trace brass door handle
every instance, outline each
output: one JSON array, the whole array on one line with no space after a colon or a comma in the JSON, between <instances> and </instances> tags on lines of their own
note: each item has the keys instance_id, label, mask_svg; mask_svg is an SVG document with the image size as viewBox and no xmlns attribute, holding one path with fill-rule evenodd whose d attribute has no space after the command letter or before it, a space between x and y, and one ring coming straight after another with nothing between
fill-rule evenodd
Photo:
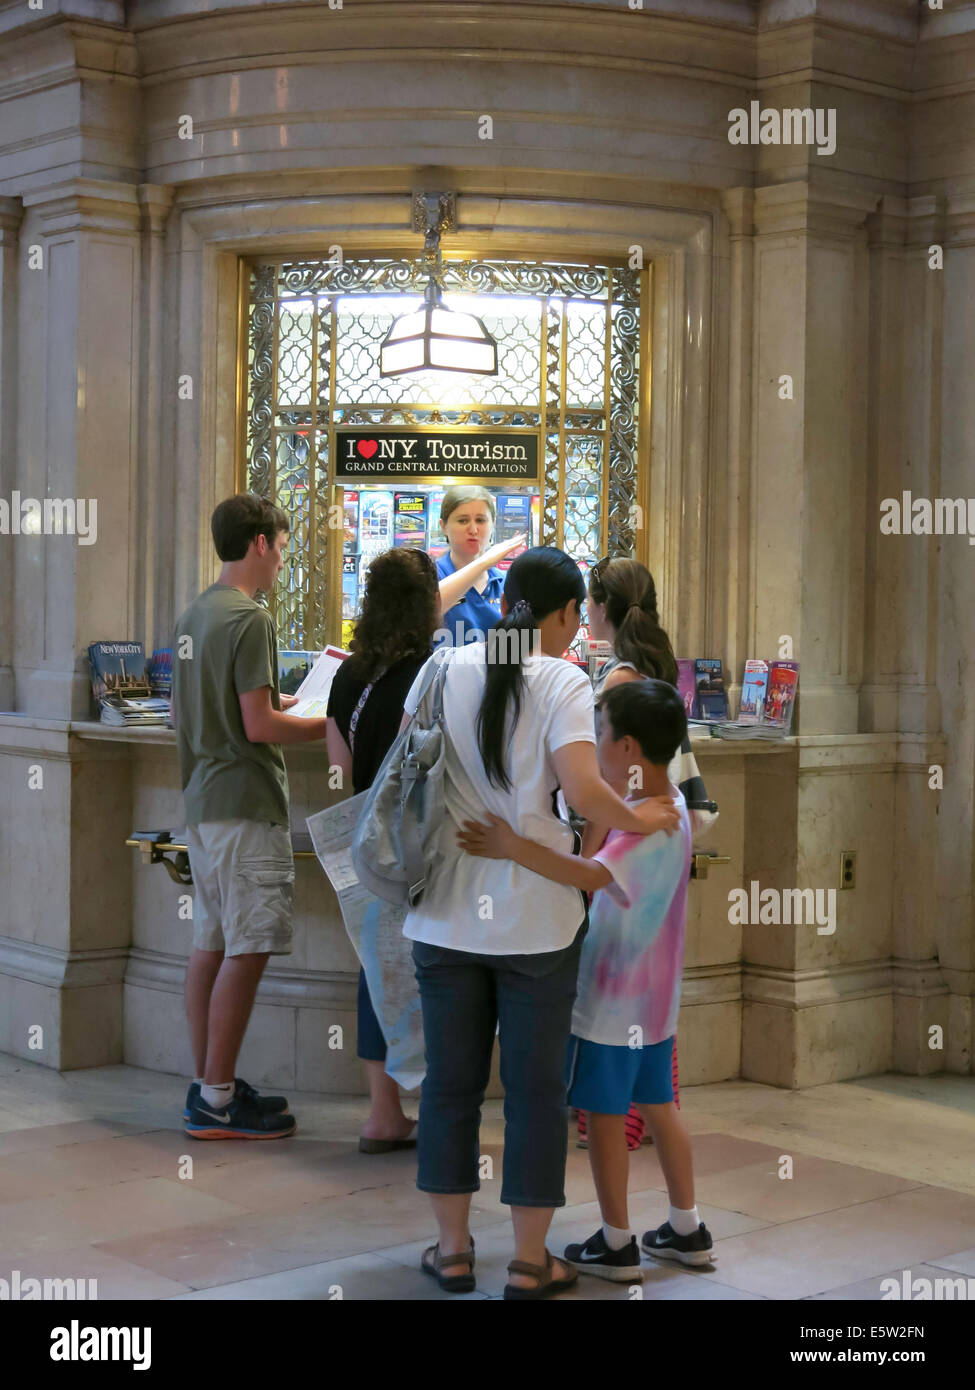
<instances>
[{"instance_id":1,"label":"brass door handle","mask_svg":"<svg viewBox=\"0 0 975 1390\"><path fill-rule=\"evenodd\" d=\"M710 866L725 865L731 862L730 856L726 856L702 852L692 855L690 878L695 879L707 879Z\"/></svg>"}]
</instances>

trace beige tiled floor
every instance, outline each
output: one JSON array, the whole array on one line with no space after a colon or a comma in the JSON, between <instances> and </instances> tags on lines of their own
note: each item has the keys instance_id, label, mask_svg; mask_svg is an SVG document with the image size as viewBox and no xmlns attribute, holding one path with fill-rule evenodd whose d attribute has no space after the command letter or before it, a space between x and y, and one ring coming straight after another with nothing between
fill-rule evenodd
<instances>
[{"instance_id":1,"label":"beige tiled floor","mask_svg":"<svg viewBox=\"0 0 975 1390\"><path fill-rule=\"evenodd\" d=\"M361 1156L355 1144L364 1103L357 1099L292 1095L299 1135L272 1145L192 1142L179 1123L184 1081L123 1066L60 1074L0 1054L0 1277L95 1278L100 1298L211 1299L365 1300L449 1299L418 1268L419 1252L434 1239L427 1199L415 1190L415 1155ZM640 1293L645 1300L880 1299L880 1279L909 1268L915 1278L975 1277L975 1083L970 1079L885 1076L789 1093L740 1081L683 1090L683 1112L693 1136L699 1209L715 1240L715 1263L699 1272L646 1261ZM482 1151L494 1160L494 1173L473 1201L478 1287L467 1301L498 1299L512 1251L507 1211L499 1203L503 1129L498 1101L485 1104ZM554 1250L593 1231L599 1220L585 1153L570 1144L565 1207L556 1214L549 1245ZM666 1218L666 1194L655 1152L645 1146L631 1160L631 1220L638 1233ZM634 1289L586 1278L562 1298L628 1300Z\"/></svg>"}]
</instances>

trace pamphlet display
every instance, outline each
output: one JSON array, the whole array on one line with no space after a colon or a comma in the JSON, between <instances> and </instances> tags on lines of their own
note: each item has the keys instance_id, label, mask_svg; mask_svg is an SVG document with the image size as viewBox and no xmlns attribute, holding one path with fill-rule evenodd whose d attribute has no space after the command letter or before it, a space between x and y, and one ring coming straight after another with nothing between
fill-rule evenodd
<instances>
[{"instance_id":1,"label":"pamphlet display","mask_svg":"<svg viewBox=\"0 0 975 1390\"><path fill-rule=\"evenodd\" d=\"M711 732L716 736L727 739L745 739L782 740L790 733L798 687L799 663L792 661L767 661L750 658L745 665L739 719L714 726Z\"/></svg>"},{"instance_id":2,"label":"pamphlet display","mask_svg":"<svg viewBox=\"0 0 975 1390\"><path fill-rule=\"evenodd\" d=\"M116 726L162 726L167 722L170 699L152 695L143 644L135 641L104 641L91 644L88 651L94 701L100 715L101 722Z\"/></svg>"}]
</instances>

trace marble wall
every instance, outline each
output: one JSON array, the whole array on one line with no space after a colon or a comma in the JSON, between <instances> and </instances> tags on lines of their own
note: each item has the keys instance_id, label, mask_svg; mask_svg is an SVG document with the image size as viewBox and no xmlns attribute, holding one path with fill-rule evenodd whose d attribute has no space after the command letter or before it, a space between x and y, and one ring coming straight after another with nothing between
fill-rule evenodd
<instances>
[{"instance_id":1,"label":"marble wall","mask_svg":"<svg viewBox=\"0 0 975 1390\"><path fill-rule=\"evenodd\" d=\"M723 809L716 844L733 862L693 889L680 1061L686 1082L738 1075L792 1087L882 1070L971 1072L975 954L973 922L975 714L967 697L973 639L965 537L881 536L879 502L898 494L966 496L972 489L973 136L975 5L958 2L939 14L909 0L647 0L642 11L590 3L411 4L199 5L193 0L65 0L53 18L0 0L0 492L98 498L99 544L80 548L68 536L0 538L0 708L0 779L5 785L0 936L0 1045L25 1056L24 1018L47 1018L51 1066L120 1059L185 1071L178 1026L181 944L161 870L140 868L120 843L135 822L180 823L170 749L87 738L86 644L125 631L155 645L215 569L206 521L235 480L239 264L246 255L410 247L410 190L448 187L459 192L458 246L479 254L626 257L639 245L653 274L639 489L646 516L636 546L657 577L664 619L681 651L721 653L735 682L747 655L781 653L786 638L803 667L799 738L782 751L709 750L706 774ZM246 1061L261 1081L344 1090L359 1084L350 1061L320 1056L324 1018L352 1016L354 962L318 881L301 871L296 955L263 983ZM839 895L836 932L730 924L731 886L836 889L845 849L858 853L857 888ZM751 103L836 111L835 154L804 145L728 143L728 110ZM45 768L44 792L26 790L33 762ZM943 269L930 267L930 245L943 246Z\"/></svg>"}]
</instances>

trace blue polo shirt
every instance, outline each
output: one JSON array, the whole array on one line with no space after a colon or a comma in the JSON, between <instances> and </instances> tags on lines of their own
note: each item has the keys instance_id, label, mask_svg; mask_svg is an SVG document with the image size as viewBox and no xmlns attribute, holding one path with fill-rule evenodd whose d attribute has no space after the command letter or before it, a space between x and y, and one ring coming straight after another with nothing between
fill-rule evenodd
<instances>
[{"instance_id":1,"label":"blue polo shirt","mask_svg":"<svg viewBox=\"0 0 975 1390\"><path fill-rule=\"evenodd\" d=\"M468 635L475 632L486 633L495 626L500 619L500 597L504 587L505 575L499 568L492 568L487 571L488 581L483 593L478 593L474 587L469 588L464 597L443 615L441 626L449 631L450 637L438 639L435 645L463 646L467 640L481 640ZM436 562L437 575L441 579L457 572L448 549Z\"/></svg>"}]
</instances>

